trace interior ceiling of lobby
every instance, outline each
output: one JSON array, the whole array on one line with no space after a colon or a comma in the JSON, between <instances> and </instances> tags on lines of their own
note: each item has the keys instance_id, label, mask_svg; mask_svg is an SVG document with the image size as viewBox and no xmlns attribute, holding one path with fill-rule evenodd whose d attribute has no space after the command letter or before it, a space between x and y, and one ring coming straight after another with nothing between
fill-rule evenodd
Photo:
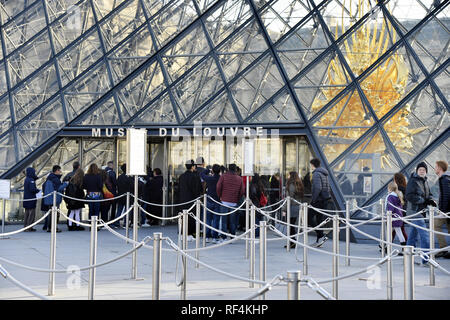
<instances>
[{"instance_id":1,"label":"interior ceiling of lobby","mask_svg":"<svg viewBox=\"0 0 450 320\"><path fill-rule=\"evenodd\" d=\"M387 1L349 0L260 0L184 0L162 1L140 0L24 0L20 1L0 1L1 42L0 63L0 176L44 145L49 145L42 153L61 141L57 136L64 128L103 125L189 125L199 120L206 124L304 124L309 133L309 139L320 147L328 167L336 173L359 170L366 166L373 167L363 154L379 155L380 169L388 176L444 146L444 156L448 156L449 106L449 60L450 26L448 2L428 0Z\"/></svg>"}]
</instances>

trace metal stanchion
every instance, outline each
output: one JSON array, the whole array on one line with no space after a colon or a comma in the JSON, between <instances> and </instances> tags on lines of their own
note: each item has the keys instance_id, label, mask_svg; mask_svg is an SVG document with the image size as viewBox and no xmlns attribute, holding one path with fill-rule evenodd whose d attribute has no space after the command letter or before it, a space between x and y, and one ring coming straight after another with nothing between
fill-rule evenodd
<instances>
[{"instance_id":1,"label":"metal stanchion","mask_svg":"<svg viewBox=\"0 0 450 320\"><path fill-rule=\"evenodd\" d=\"M56 195L56 190L53 193L53 205L51 209L51 231L50 254L50 264L49 269L56 269L56 238L57 222L57 218ZM52 297L55 293L55 273L50 271L49 276L49 280L48 295Z\"/></svg>"},{"instance_id":2,"label":"metal stanchion","mask_svg":"<svg viewBox=\"0 0 450 320\"><path fill-rule=\"evenodd\" d=\"M338 277L339 257L335 255L340 253L339 252L339 220L337 215L336 214L333 218L333 252L334 254L332 258L332 276L333 278ZM332 289L333 298L338 299L338 280L334 280L333 282Z\"/></svg>"},{"instance_id":3,"label":"metal stanchion","mask_svg":"<svg viewBox=\"0 0 450 320\"><path fill-rule=\"evenodd\" d=\"M405 246L404 248L403 246L404 276L404 299L407 300L414 300L414 262L413 251L414 247L412 246Z\"/></svg>"},{"instance_id":4,"label":"metal stanchion","mask_svg":"<svg viewBox=\"0 0 450 320\"><path fill-rule=\"evenodd\" d=\"M432 206L428 206L429 218L429 224L430 232L429 236L430 240L430 251L433 251L435 248L435 235L434 233L435 225L434 221L435 217L435 208ZM430 286L435 286L435 268L430 262L429 266L430 270ZM430 259L434 259L435 254L433 253L429 253Z\"/></svg>"},{"instance_id":5,"label":"metal stanchion","mask_svg":"<svg viewBox=\"0 0 450 320\"><path fill-rule=\"evenodd\" d=\"M250 238L251 236L250 245L250 269L249 273L250 275L250 279L255 280L255 240L254 242L255 236L255 209L254 205L251 206L250 217L250 231L251 229ZM254 288L254 283L252 282L250 283L249 284L250 288Z\"/></svg>"},{"instance_id":6,"label":"metal stanchion","mask_svg":"<svg viewBox=\"0 0 450 320\"><path fill-rule=\"evenodd\" d=\"M5 232L4 228L5 228L6 209L6 199L2 199L2 224L1 233L4 234ZM1 236L0 239L7 239L7 237Z\"/></svg>"},{"instance_id":7,"label":"metal stanchion","mask_svg":"<svg viewBox=\"0 0 450 320\"><path fill-rule=\"evenodd\" d=\"M249 176L247 176L246 185L246 197L245 201L246 201L245 220L245 231L247 232L249 229L249 223L250 207L249 188ZM245 259L248 259L249 255L249 241L247 240L245 240Z\"/></svg>"},{"instance_id":8,"label":"metal stanchion","mask_svg":"<svg viewBox=\"0 0 450 320\"><path fill-rule=\"evenodd\" d=\"M196 203L196 238L195 236L196 247L195 258L198 259L199 259L199 251L198 251L200 244L200 218L201 220L200 213L201 205L200 200L197 200ZM195 268L199 268L199 263L197 262L196 261Z\"/></svg>"},{"instance_id":9,"label":"metal stanchion","mask_svg":"<svg viewBox=\"0 0 450 320\"><path fill-rule=\"evenodd\" d=\"M385 223L386 225L385 216L385 206L384 199L380 199L381 212L381 216L380 235L380 239L383 241L385 241ZM381 250L381 255L383 259L385 256L385 244L382 242L380 242Z\"/></svg>"},{"instance_id":10,"label":"metal stanchion","mask_svg":"<svg viewBox=\"0 0 450 320\"><path fill-rule=\"evenodd\" d=\"M349 227L350 221L350 201L348 200L346 200L346 217L345 215L346 223L346 256L347 254L346 262L346 266L350 266L350 257L349 259L350 253L350 225Z\"/></svg>"},{"instance_id":11,"label":"metal stanchion","mask_svg":"<svg viewBox=\"0 0 450 320\"><path fill-rule=\"evenodd\" d=\"M386 226L387 228L386 232L387 238L387 253L388 257L387 264L387 300L392 300L393 298L393 274L392 261L390 256L392 252L392 213L391 211L387 211L387 216L386 214L387 222Z\"/></svg>"},{"instance_id":12,"label":"metal stanchion","mask_svg":"<svg viewBox=\"0 0 450 320\"><path fill-rule=\"evenodd\" d=\"M301 204L302 208L303 234L303 245L304 243L303 250L303 274L306 275L308 274L308 251L306 246L308 245L308 234L307 229L308 231L308 205L307 203L303 203Z\"/></svg>"},{"instance_id":13,"label":"metal stanchion","mask_svg":"<svg viewBox=\"0 0 450 320\"><path fill-rule=\"evenodd\" d=\"M96 264L97 247L98 236L97 238L97 216L92 216L91 219L91 228L90 251L90 266L92 266ZM92 300L94 299L95 291L95 280L96 272L95 268L91 268L90 270L89 268L89 283L88 300Z\"/></svg>"},{"instance_id":14,"label":"metal stanchion","mask_svg":"<svg viewBox=\"0 0 450 320\"><path fill-rule=\"evenodd\" d=\"M133 219L133 241L135 241L133 244L133 248L136 248L136 243L138 240L138 221L139 217L138 212L138 177L136 174L134 182L134 198ZM137 280L137 251L132 252L132 275L131 279L136 280Z\"/></svg>"},{"instance_id":15,"label":"metal stanchion","mask_svg":"<svg viewBox=\"0 0 450 320\"><path fill-rule=\"evenodd\" d=\"M287 278L288 282L287 287L287 299L290 300L299 300L300 298L300 287L299 282L300 284L301 271L288 271L287 274Z\"/></svg>"},{"instance_id":16,"label":"metal stanchion","mask_svg":"<svg viewBox=\"0 0 450 320\"><path fill-rule=\"evenodd\" d=\"M265 282L266 280L266 271L267 245L267 225L266 221L260 221L260 256L259 255L260 261L260 280ZM261 300L265 300L265 294L261 294Z\"/></svg>"},{"instance_id":17,"label":"metal stanchion","mask_svg":"<svg viewBox=\"0 0 450 320\"><path fill-rule=\"evenodd\" d=\"M125 220L125 221L126 227L125 225L126 233L126 238L129 238L129 214L127 214ZM130 207L130 192L127 192L126 201L126 211L128 211ZM128 240L125 242L128 243Z\"/></svg>"},{"instance_id":18,"label":"metal stanchion","mask_svg":"<svg viewBox=\"0 0 450 320\"><path fill-rule=\"evenodd\" d=\"M204 224L203 225L203 247L207 246L206 245L206 225L208 212L207 207L207 194L204 194L203 197L203 208L204 212L203 219Z\"/></svg>"},{"instance_id":19,"label":"metal stanchion","mask_svg":"<svg viewBox=\"0 0 450 320\"><path fill-rule=\"evenodd\" d=\"M291 199L288 195L286 198L287 208L287 216L286 220L287 224L286 232L287 236L287 241L286 248L288 253L290 250L290 226L291 208Z\"/></svg>"},{"instance_id":20,"label":"metal stanchion","mask_svg":"<svg viewBox=\"0 0 450 320\"><path fill-rule=\"evenodd\" d=\"M160 292L161 272L161 255L162 249L161 251L162 242L161 244L162 233L153 233L153 268L152 291L152 299L155 300L159 300L160 298Z\"/></svg>"},{"instance_id":21,"label":"metal stanchion","mask_svg":"<svg viewBox=\"0 0 450 320\"><path fill-rule=\"evenodd\" d=\"M187 210L183 210L182 223L182 250L185 251L188 247L187 243L188 223L188 212ZM186 300L186 289L187 267L187 259L183 254L182 259L183 270L182 274L183 274L181 289L181 300Z\"/></svg>"}]
</instances>

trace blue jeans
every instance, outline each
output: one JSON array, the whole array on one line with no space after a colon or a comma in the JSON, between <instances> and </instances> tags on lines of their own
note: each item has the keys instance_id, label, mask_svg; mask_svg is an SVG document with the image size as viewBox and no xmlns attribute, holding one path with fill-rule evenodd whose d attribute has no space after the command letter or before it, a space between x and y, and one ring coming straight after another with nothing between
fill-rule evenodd
<instances>
[{"instance_id":1,"label":"blue jeans","mask_svg":"<svg viewBox=\"0 0 450 320\"><path fill-rule=\"evenodd\" d=\"M221 231L225 232L229 231L230 234L235 235L238 223L238 211L237 211L233 213L225 216L221 216L222 226ZM223 206L220 206L221 213L227 213L233 211L234 209L221 205ZM221 237L226 240L226 235L222 234Z\"/></svg>"},{"instance_id":2,"label":"blue jeans","mask_svg":"<svg viewBox=\"0 0 450 320\"><path fill-rule=\"evenodd\" d=\"M409 234L408 237L406 245L409 246L416 246L417 238L418 237L419 237L420 243L420 247L423 248L430 248L429 239L429 233L426 231L422 229L412 226ZM424 228L426 228L425 221L422 219L418 220L414 220L413 223ZM427 262L427 260L423 259L422 260L423 263Z\"/></svg>"},{"instance_id":3,"label":"blue jeans","mask_svg":"<svg viewBox=\"0 0 450 320\"><path fill-rule=\"evenodd\" d=\"M117 218L123 214L124 213L124 209L126 209L126 206L127 205L118 203L117 208L117 210L115 218ZM119 227L120 225L120 220L119 220L114 223L114 226ZM125 226L125 218L122 218L123 223Z\"/></svg>"},{"instance_id":4,"label":"blue jeans","mask_svg":"<svg viewBox=\"0 0 450 320\"><path fill-rule=\"evenodd\" d=\"M88 202L89 210L89 218L90 220L92 216L97 216L98 218L100 211L100 206L101 206L100 202ZM95 194L90 192L87 196L86 198L90 200L97 200L102 199L102 196L99 194Z\"/></svg>"},{"instance_id":5,"label":"blue jeans","mask_svg":"<svg viewBox=\"0 0 450 320\"><path fill-rule=\"evenodd\" d=\"M207 211L206 219L206 223L207 225L219 230L220 218L221 216L213 213L209 211ZM207 202L207 208L215 212L219 212L220 214L220 205L212 200L208 199ZM213 238L218 239L219 237L219 233L207 227L206 228L206 237L209 238Z\"/></svg>"}]
</instances>

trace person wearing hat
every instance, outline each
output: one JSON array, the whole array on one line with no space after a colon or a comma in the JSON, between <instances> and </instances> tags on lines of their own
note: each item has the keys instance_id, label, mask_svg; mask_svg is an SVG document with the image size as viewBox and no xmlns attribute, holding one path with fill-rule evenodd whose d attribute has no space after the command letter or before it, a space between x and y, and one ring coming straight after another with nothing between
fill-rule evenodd
<instances>
[{"instance_id":1,"label":"person wearing hat","mask_svg":"<svg viewBox=\"0 0 450 320\"><path fill-rule=\"evenodd\" d=\"M188 160L185 165L186 169L184 173L180 175L179 180L179 202L182 203L191 202L180 206L179 205L178 209L181 213L185 209L189 209L190 206L192 206L192 201L200 196L202 192L202 187L199 175L195 171L195 164L193 160ZM188 218L188 241L193 241L195 232L195 221L190 215Z\"/></svg>"},{"instance_id":2,"label":"person wearing hat","mask_svg":"<svg viewBox=\"0 0 450 320\"><path fill-rule=\"evenodd\" d=\"M426 212L422 210L427 208L428 205L437 206L433 199L427 179L428 168L425 162L420 162L417 166L415 171L411 176L406 187L407 211L407 215L412 215L420 212L425 219ZM429 234L426 230L411 226L406 245L409 246L416 246L417 238L419 238L420 247L423 251L429 249ZM415 224L426 229L426 227L424 219L413 220ZM427 259L423 259L419 266L429 266L429 263Z\"/></svg>"}]
</instances>

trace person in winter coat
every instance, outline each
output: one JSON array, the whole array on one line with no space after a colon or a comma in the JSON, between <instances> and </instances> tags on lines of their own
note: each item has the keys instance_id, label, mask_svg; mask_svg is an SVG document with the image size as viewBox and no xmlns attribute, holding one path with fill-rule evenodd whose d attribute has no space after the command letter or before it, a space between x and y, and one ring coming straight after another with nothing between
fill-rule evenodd
<instances>
[{"instance_id":1,"label":"person in winter coat","mask_svg":"<svg viewBox=\"0 0 450 320\"><path fill-rule=\"evenodd\" d=\"M267 203L263 205L261 202L261 197L264 195L267 199L266 193L264 189L264 187L260 177L257 173L255 173L250 183L249 190L249 197L252 202L254 206L259 208L264 206L268 204ZM263 217L261 213L257 211L255 213L255 225L259 226L259 223ZM255 236L259 238L259 227L257 227L256 226L255 232Z\"/></svg>"},{"instance_id":2,"label":"person in winter coat","mask_svg":"<svg viewBox=\"0 0 450 320\"><path fill-rule=\"evenodd\" d=\"M417 166L415 172L411 175L406 188L406 199L408 200L407 211L407 215L412 215L423 210L429 205L437 206L432 198L432 197L427 179L427 166L425 162L420 162ZM417 239L419 236L420 244L420 249L425 250L429 248L429 235L428 231L412 226L408 236L407 245L410 246L416 246ZM414 220L414 224L426 228L424 219ZM421 266L428 266L428 262L426 259L422 259ZM422 214L424 218L426 214L424 210Z\"/></svg>"},{"instance_id":3,"label":"person in winter coat","mask_svg":"<svg viewBox=\"0 0 450 320\"><path fill-rule=\"evenodd\" d=\"M286 184L286 192L289 197L299 202L303 202L304 192L304 187L302 182L297 172L289 172L289 178ZM290 235L296 234L296 228L291 225L297 225L297 220L299 217L299 212L300 206L296 201L291 201L290 208L290 219L289 223L291 224L290 229ZM295 248L295 243L290 243L291 248ZM286 244L285 247L286 249Z\"/></svg>"},{"instance_id":4,"label":"person in winter coat","mask_svg":"<svg viewBox=\"0 0 450 320\"><path fill-rule=\"evenodd\" d=\"M63 179L63 182L69 182L71 178L75 175L75 173L80 167L80 163L78 161L74 161L72 165L73 167L73 171L69 172Z\"/></svg>"},{"instance_id":5,"label":"person in winter coat","mask_svg":"<svg viewBox=\"0 0 450 320\"><path fill-rule=\"evenodd\" d=\"M231 208L236 207L240 199L245 193L244 186L242 179L236 172L237 168L236 164L229 164L229 170L221 176L217 184L216 190L221 202L225 206L221 206L221 213L228 213L234 209ZM221 216L222 226L222 231L227 232L227 228L229 223L229 233L234 235L236 231L238 219L238 215L236 212L231 214ZM226 239L226 235L221 234L222 239Z\"/></svg>"},{"instance_id":6,"label":"person in winter coat","mask_svg":"<svg viewBox=\"0 0 450 320\"><path fill-rule=\"evenodd\" d=\"M75 173L69 181L69 184L66 189L65 194L68 197L65 200L69 212L68 214L70 218L79 222L81 221L81 212L85 205L84 201L80 200L70 199L73 198L80 199L84 199L85 195L84 191L82 187L83 185L84 173L82 169L77 169ZM85 229L77 223L76 225L70 220L68 220L68 231L80 231Z\"/></svg>"},{"instance_id":7,"label":"person in winter coat","mask_svg":"<svg viewBox=\"0 0 450 320\"><path fill-rule=\"evenodd\" d=\"M36 185L36 181L38 178L36 175L35 169L31 167L26 169L26 177L24 183L24 199L23 206L25 210L24 217L24 227L27 227L33 223L35 219L35 214L36 210L37 200L33 200L25 201L27 199L36 199L36 194L40 191ZM33 228L25 229L24 232L33 232L37 230Z\"/></svg>"},{"instance_id":8,"label":"person in winter coat","mask_svg":"<svg viewBox=\"0 0 450 320\"><path fill-rule=\"evenodd\" d=\"M113 161L109 161L105 170L109 178L110 184L111 182L111 188L110 190L113 194L115 198L117 195L117 176L115 171L114 170L114 163ZM112 201L111 199L111 212L110 216L111 216L110 220L113 220L115 217L117 204L117 200L113 199Z\"/></svg>"},{"instance_id":9,"label":"person in winter coat","mask_svg":"<svg viewBox=\"0 0 450 320\"><path fill-rule=\"evenodd\" d=\"M320 159L312 159L310 162L313 170L311 190L312 194L311 206L320 209L326 209L331 201L331 196L330 187L328 179L329 172L320 166ZM318 247L322 246L324 242L329 239L324 235L323 230L316 230L317 239L313 246ZM315 221L312 226L314 227L320 224L326 217L322 214L312 209L311 216Z\"/></svg>"},{"instance_id":10,"label":"person in winter coat","mask_svg":"<svg viewBox=\"0 0 450 320\"><path fill-rule=\"evenodd\" d=\"M450 172L448 172L448 166L447 162L443 161L436 161L435 171L436 175L440 178L438 179L439 187L439 211L446 213L450 213ZM446 223L447 232L450 233L450 218L444 218L439 216L435 218L435 222L434 224L435 228L434 230L438 232L443 232L442 227ZM443 248L447 246L446 237L444 235L436 234L440 248ZM450 258L450 255L448 251L441 251L435 255L436 258L443 257Z\"/></svg>"},{"instance_id":11,"label":"person in winter coat","mask_svg":"<svg viewBox=\"0 0 450 320\"><path fill-rule=\"evenodd\" d=\"M401 209L404 202L403 198L403 194L398 190L398 185L394 182L390 182L388 185L388 194L385 201L386 207L386 212L391 210L392 216L392 226L393 230L392 235L392 242L396 234L402 246L406 245L407 237L406 232L404 228L404 224L402 220L395 220L393 219L403 218L404 215Z\"/></svg>"},{"instance_id":12,"label":"person in winter coat","mask_svg":"<svg viewBox=\"0 0 450 320\"><path fill-rule=\"evenodd\" d=\"M405 210L402 212L406 212L407 206L407 200L405 199L406 193L406 189L407 183L405 175L400 172L394 174L394 181L397 185L398 186L398 190L402 193L404 202L403 203L402 209Z\"/></svg>"},{"instance_id":13,"label":"person in winter coat","mask_svg":"<svg viewBox=\"0 0 450 320\"><path fill-rule=\"evenodd\" d=\"M183 203L191 201L199 197L202 193L202 186L200 178L198 174L194 170L194 164L195 164L193 160L188 160L185 165L187 170L179 176L179 202ZM195 219L189 216L188 221L188 241L193 241L194 239L193 235L195 234ZM188 209L193 204L190 203L179 206L179 210L182 212L183 209Z\"/></svg>"},{"instance_id":14,"label":"person in winter coat","mask_svg":"<svg viewBox=\"0 0 450 320\"><path fill-rule=\"evenodd\" d=\"M93 162L89 167L89 168L83 179L83 189L85 189L87 194L85 199L92 200L99 200L103 198L102 187L103 189L103 184L102 177L99 170L97 165ZM94 201L88 201L89 211L89 220L93 216L99 216L101 206L99 201L92 202Z\"/></svg>"},{"instance_id":15,"label":"person in winter coat","mask_svg":"<svg viewBox=\"0 0 450 320\"><path fill-rule=\"evenodd\" d=\"M220 215L215 214L212 212L216 212L220 213L220 206L219 204L220 200L217 194L217 184L220 178L220 167L218 164L214 164L212 168L212 175L209 169L203 170L200 175L202 180L206 183L207 194L209 197L207 200L207 206L208 210L206 216L206 224L218 230L219 230L220 219ZM217 231L207 228L206 231L206 242L219 243L219 235Z\"/></svg>"},{"instance_id":16,"label":"person in winter coat","mask_svg":"<svg viewBox=\"0 0 450 320\"><path fill-rule=\"evenodd\" d=\"M126 175L126 165L125 163L121 165L122 174L117 178L117 183L118 197L129 192L131 195L133 191L134 182L131 176ZM126 195L117 199L117 209L116 218L120 216L125 212L126 208ZM120 227L120 222L119 220L114 223L113 227L118 228ZM125 218L122 218L123 226L125 226ZM129 199L132 201L132 198Z\"/></svg>"},{"instance_id":17,"label":"person in winter coat","mask_svg":"<svg viewBox=\"0 0 450 320\"><path fill-rule=\"evenodd\" d=\"M52 172L48 175L43 187L43 195L44 197L41 204L41 210L47 212L53 205L53 198L50 194L55 191L61 194L68 185L68 182L61 183L62 172L60 165L53 165ZM43 230L47 230L47 232L51 232L51 215L48 215L45 220ZM56 196L56 205L58 208L62 201L62 196L58 194ZM60 215L58 211L57 216L57 222L59 222L59 217ZM57 228L56 232L61 232L61 230Z\"/></svg>"},{"instance_id":18,"label":"person in winter coat","mask_svg":"<svg viewBox=\"0 0 450 320\"><path fill-rule=\"evenodd\" d=\"M162 206L163 200L163 178L162 173L160 168L154 168L152 176L147 182L146 194L150 203L161 204ZM148 205L149 212L159 217L162 217L162 207L155 205ZM157 225L159 222L159 220L148 217L149 223L151 225Z\"/></svg>"}]
</instances>

